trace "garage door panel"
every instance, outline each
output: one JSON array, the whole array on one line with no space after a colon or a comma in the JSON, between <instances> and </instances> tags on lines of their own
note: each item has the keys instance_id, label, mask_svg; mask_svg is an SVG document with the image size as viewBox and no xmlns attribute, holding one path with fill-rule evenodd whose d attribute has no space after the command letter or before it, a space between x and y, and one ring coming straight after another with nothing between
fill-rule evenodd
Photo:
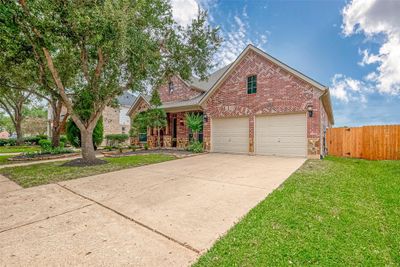
<instances>
[{"instance_id":1,"label":"garage door panel","mask_svg":"<svg viewBox=\"0 0 400 267\"><path fill-rule=\"evenodd\" d=\"M306 118L305 114L289 114L285 115L265 116L256 117L255 132L255 146L257 154L289 156L306 156Z\"/></svg>"},{"instance_id":2,"label":"garage door panel","mask_svg":"<svg viewBox=\"0 0 400 267\"><path fill-rule=\"evenodd\" d=\"M242 153L248 153L248 147L249 125L248 118L223 118L219 119L212 119L212 151L215 152Z\"/></svg>"}]
</instances>

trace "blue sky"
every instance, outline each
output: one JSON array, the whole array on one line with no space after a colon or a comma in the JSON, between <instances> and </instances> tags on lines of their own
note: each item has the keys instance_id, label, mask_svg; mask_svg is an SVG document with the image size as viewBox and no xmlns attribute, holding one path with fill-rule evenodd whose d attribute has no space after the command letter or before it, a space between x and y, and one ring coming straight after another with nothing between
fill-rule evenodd
<instances>
[{"instance_id":1,"label":"blue sky","mask_svg":"<svg viewBox=\"0 0 400 267\"><path fill-rule=\"evenodd\" d=\"M385 1L365 0L343 1L265 1L256 0L240 1L226 0L222 1L208 0L173 0L174 15L178 21L184 24L195 14L197 4L209 12L209 24L220 27L224 42L217 56L218 61L222 65L233 60L247 44L251 42L273 56L325 85L331 88L336 126L345 126L400 123L399 109L400 103L400 53L396 52L400 47L400 22L396 10L400 11L400 1Z\"/></svg>"}]
</instances>

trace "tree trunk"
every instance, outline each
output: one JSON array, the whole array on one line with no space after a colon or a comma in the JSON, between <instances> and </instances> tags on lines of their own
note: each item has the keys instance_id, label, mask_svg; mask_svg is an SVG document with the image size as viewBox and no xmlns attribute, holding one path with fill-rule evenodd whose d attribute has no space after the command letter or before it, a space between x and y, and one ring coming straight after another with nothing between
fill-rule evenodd
<instances>
[{"instance_id":1,"label":"tree trunk","mask_svg":"<svg viewBox=\"0 0 400 267\"><path fill-rule=\"evenodd\" d=\"M15 128L17 137L16 144L19 145L23 145L24 141L23 139L22 126L22 120L18 118L16 118L15 123Z\"/></svg>"},{"instance_id":2,"label":"tree trunk","mask_svg":"<svg viewBox=\"0 0 400 267\"><path fill-rule=\"evenodd\" d=\"M55 147L59 147L60 145L60 137L61 131L60 131L61 129L57 127L54 127L53 125L52 130L52 134L51 138L52 146ZM54 121L53 122L54 124Z\"/></svg>"},{"instance_id":3,"label":"tree trunk","mask_svg":"<svg viewBox=\"0 0 400 267\"><path fill-rule=\"evenodd\" d=\"M92 130L88 130L82 131L81 129L81 141L82 157L85 162L90 163L96 163L97 161L96 154L95 156L95 151L93 143L93 136L92 138L93 132L93 128Z\"/></svg>"}]
</instances>

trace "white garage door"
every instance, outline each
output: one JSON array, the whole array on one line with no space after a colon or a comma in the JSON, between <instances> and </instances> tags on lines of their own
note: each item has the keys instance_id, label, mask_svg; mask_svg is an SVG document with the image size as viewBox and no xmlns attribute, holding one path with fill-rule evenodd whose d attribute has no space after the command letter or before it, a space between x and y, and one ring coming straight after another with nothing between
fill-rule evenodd
<instances>
[{"instance_id":1,"label":"white garage door","mask_svg":"<svg viewBox=\"0 0 400 267\"><path fill-rule=\"evenodd\" d=\"M290 114L286 115L264 116L256 117L255 129L255 154L285 156L299 156L306 157L306 143L307 145L306 131L307 127L306 122L306 114Z\"/></svg>"},{"instance_id":2,"label":"white garage door","mask_svg":"<svg viewBox=\"0 0 400 267\"><path fill-rule=\"evenodd\" d=\"M241 153L248 153L249 135L249 121L247 117L243 118L234 118L212 119L212 128L211 130L212 134L211 139L213 152Z\"/></svg>"}]
</instances>

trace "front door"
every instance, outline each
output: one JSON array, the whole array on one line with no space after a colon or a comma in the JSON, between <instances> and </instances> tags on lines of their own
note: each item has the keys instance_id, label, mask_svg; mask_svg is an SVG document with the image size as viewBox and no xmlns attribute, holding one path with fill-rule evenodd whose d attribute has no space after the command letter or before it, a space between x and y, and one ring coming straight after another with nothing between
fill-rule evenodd
<instances>
[{"instance_id":1,"label":"front door","mask_svg":"<svg viewBox=\"0 0 400 267\"><path fill-rule=\"evenodd\" d=\"M174 117L172 119L172 147L177 147L177 119L178 118Z\"/></svg>"}]
</instances>

